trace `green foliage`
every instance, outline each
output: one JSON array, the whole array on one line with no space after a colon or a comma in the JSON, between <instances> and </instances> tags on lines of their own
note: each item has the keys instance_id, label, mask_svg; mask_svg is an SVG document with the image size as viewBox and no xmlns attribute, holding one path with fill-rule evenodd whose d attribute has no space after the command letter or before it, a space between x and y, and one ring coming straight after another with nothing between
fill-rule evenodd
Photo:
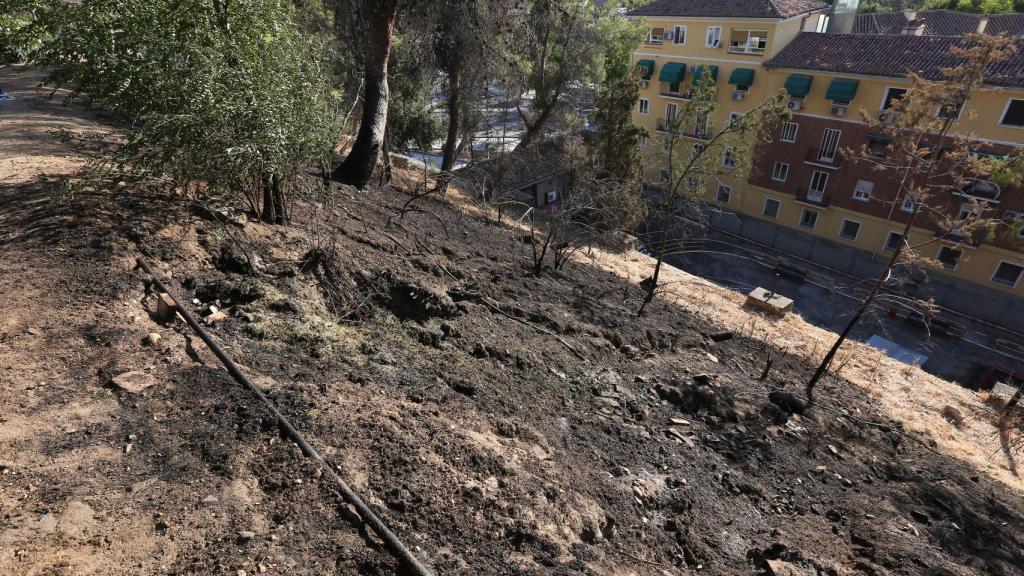
<instances>
[{"instance_id":1,"label":"green foliage","mask_svg":"<svg viewBox=\"0 0 1024 576\"><path fill-rule=\"evenodd\" d=\"M597 22L598 33L605 39L604 70L604 84L607 86L624 79L630 74L630 54L636 47L641 45L645 36L645 28L637 21L610 15L603 15Z\"/></svg>"},{"instance_id":2,"label":"green foliage","mask_svg":"<svg viewBox=\"0 0 1024 576\"><path fill-rule=\"evenodd\" d=\"M254 211L258 210L262 194L272 183L276 193L289 186L304 163L327 164L332 143L332 97L323 72L324 49L294 26L290 4L276 0L253 0L235 3L199 0L84 0L77 5L60 0L34 0L36 35L45 41L34 55L36 63L53 71L51 81L71 87L73 98L107 109L125 120L130 128L126 142L120 146L112 167L136 177L154 179L170 187L244 193Z\"/></svg>"},{"instance_id":3,"label":"green foliage","mask_svg":"<svg viewBox=\"0 0 1024 576\"><path fill-rule=\"evenodd\" d=\"M391 91L388 112L388 136L391 149L397 151L405 151L412 145L421 150L430 150L433 142L444 136L444 123L436 113L431 101L434 72L424 59L420 48L405 37L397 36L389 65L389 85Z\"/></svg>"},{"instance_id":4,"label":"green foliage","mask_svg":"<svg viewBox=\"0 0 1024 576\"><path fill-rule=\"evenodd\" d=\"M921 8L926 10L937 9L944 9L983 14L994 14L1020 12L1024 12L1024 0L926 0Z\"/></svg>"},{"instance_id":5,"label":"green foliage","mask_svg":"<svg viewBox=\"0 0 1024 576\"><path fill-rule=\"evenodd\" d=\"M12 63L23 62L27 57L36 43L28 32L30 21L30 14L23 11L20 5L6 0L0 0L0 63Z\"/></svg>"},{"instance_id":6,"label":"green foliage","mask_svg":"<svg viewBox=\"0 0 1024 576\"><path fill-rule=\"evenodd\" d=\"M640 137L645 134L645 130L632 122L632 112L639 95L639 73L634 70L625 76L611 81L607 80L598 93L595 104L594 120L598 127L598 132L589 143L596 164L605 172L613 175L625 182L638 181L640 164L638 142Z\"/></svg>"}]
</instances>

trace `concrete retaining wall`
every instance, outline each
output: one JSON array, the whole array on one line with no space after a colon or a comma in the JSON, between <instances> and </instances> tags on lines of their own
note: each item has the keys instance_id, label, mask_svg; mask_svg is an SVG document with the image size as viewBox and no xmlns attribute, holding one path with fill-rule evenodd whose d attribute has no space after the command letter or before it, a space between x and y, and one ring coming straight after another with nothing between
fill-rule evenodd
<instances>
[{"instance_id":1,"label":"concrete retaining wall","mask_svg":"<svg viewBox=\"0 0 1024 576\"><path fill-rule=\"evenodd\" d=\"M710 223L715 227L793 255L856 277L869 278L877 276L884 266L886 255L880 255L873 260L870 253L807 233L741 214L730 214L726 216L713 216ZM949 309L1013 330L1020 330L1024 325L1024 299L970 282L929 270L927 281L918 288L915 295L922 298L934 298L936 303Z\"/></svg>"}]
</instances>

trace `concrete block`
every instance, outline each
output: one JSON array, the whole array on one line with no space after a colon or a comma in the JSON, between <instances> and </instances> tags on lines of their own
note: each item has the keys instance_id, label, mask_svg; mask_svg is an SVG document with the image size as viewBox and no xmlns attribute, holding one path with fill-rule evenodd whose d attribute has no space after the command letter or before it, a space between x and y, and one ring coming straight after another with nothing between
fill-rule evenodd
<instances>
[{"instance_id":1,"label":"concrete block","mask_svg":"<svg viewBox=\"0 0 1024 576\"><path fill-rule=\"evenodd\" d=\"M747 295L746 304L758 308L765 310L773 314L782 316L789 312L793 306L793 300L761 287L757 287Z\"/></svg>"},{"instance_id":2,"label":"concrete block","mask_svg":"<svg viewBox=\"0 0 1024 576\"><path fill-rule=\"evenodd\" d=\"M176 302L166 293L160 293L158 297L157 310L158 319L163 322L168 322L173 320L178 308Z\"/></svg>"}]
</instances>

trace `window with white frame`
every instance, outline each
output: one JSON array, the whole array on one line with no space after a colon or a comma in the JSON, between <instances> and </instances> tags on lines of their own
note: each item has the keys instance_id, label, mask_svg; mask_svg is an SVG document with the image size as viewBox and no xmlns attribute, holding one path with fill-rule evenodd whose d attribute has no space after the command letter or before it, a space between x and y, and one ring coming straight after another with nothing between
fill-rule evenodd
<instances>
[{"instance_id":1,"label":"window with white frame","mask_svg":"<svg viewBox=\"0 0 1024 576\"><path fill-rule=\"evenodd\" d=\"M555 202L558 198L558 194L557 190L551 190L546 193L545 199L545 203L548 204Z\"/></svg>"},{"instance_id":2,"label":"window with white frame","mask_svg":"<svg viewBox=\"0 0 1024 576\"><path fill-rule=\"evenodd\" d=\"M916 211L916 207L915 203L913 199L910 195L906 195L903 199L900 206L900 210L904 212L912 213Z\"/></svg>"},{"instance_id":3,"label":"window with white frame","mask_svg":"<svg viewBox=\"0 0 1024 576\"><path fill-rule=\"evenodd\" d=\"M798 128L798 124L793 122L785 122L782 127L781 141L790 143L795 142L797 135Z\"/></svg>"},{"instance_id":4,"label":"window with white frame","mask_svg":"<svg viewBox=\"0 0 1024 576\"><path fill-rule=\"evenodd\" d=\"M936 258L946 270L954 270L957 268L959 260L963 253L961 249L949 246L941 246L938 251Z\"/></svg>"},{"instance_id":5,"label":"window with white frame","mask_svg":"<svg viewBox=\"0 0 1024 576\"><path fill-rule=\"evenodd\" d=\"M675 25L673 29L673 36L672 40L674 45L684 45L686 40L687 26Z\"/></svg>"},{"instance_id":6,"label":"window with white frame","mask_svg":"<svg viewBox=\"0 0 1024 576\"><path fill-rule=\"evenodd\" d=\"M706 37L705 46L708 47L715 48L719 47L721 43L722 29L720 26L708 26L706 33Z\"/></svg>"},{"instance_id":7,"label":"window with white frame","mask_svg":"<svg viewBox=\"0 0 1024 576\"><path fill-rule=\"evenodd\" d=\"M1024 128L1024 99L1010 99L1007 104L1000 119L999 124L1005 126L1020 128Z\"/></svg>"},{"instance_id":8,"label":"window with white frame","mask_svg":"<svg viewBox=\"0 0 1024 576\"><path fill-rule=\"evenodd\" d=\"M807 199L814 201L820 201L823 199L828 180L828 173L823 171L815 170L812 174L811 182L808 190Z\"/></svg>"},{"instance_id":9,"label":"window with white frame","mask_svg":"<svg viewBox=\"0 0 1024 576\"><path fill-rule=\"evenodd\" d=\"M728 51L732 53L749 54L753 54L757 55L764 54L767 42L767 30L732 29L731 31Z\"/></svg>"},{"instance_id":10,"label":"window with white frame","mask_svg":"<svg viewBox=\"0 0 1024 576\"><path fill-rule=\"evenodd\" d=\"M839 236L844 239L851 240L856 240L859 234L862 223L844 218L839 230Z\"/></svg>"},{"instance_id":11,"label":"window with white frame","mask_svg":"<svg viewBox=\"0 0 1024 576\"><path fill-rule=\"evenodd\" d=\"M660 172L661 180L665 182L669 182L671 178L670 171L666 169L661 169Z\"/></svg>"},{"instance_id":12,"label":"window with white frame","mask_svg":"<svg viewBox=\"0 0 1024 576\"><path fill-rule=\"evenodd\" d=\"M729 119L729 126L731 126L739 119L741 118L746 114L738 112L730 112Z\"/></svg>"},{"instance_id":13,"label":"window with white frame","mask_svg":"<svg viewBox=\"0 0 1024 576\"><path fill-rule=\"evenodd\" d=\"M723 155L723 166L729 168L735 168L736 164L733 150L730 148L725 148Z\"/></svg>"},{"instance_id":14,"label":"window with white frame","mask_svg":"<svg viewBox=\"0 0 1024 576\"><path fill-rule=\"evenodd\" d=\"M649 140L649 136L645 135L640 135L638 139L638 144L639 148L644 149L648 148Z\"/></svg>"},{"instance_id":15,"label":"window with white frame","mask_svg":"<svg viewBox=\"0 0 1024 576\"><path fill-rule=\"evenodd\" d=\"M890 231L887 237L884 249L888 251L894 251L900 246L903 241L903 236L900 232Z\"/></svg>"},{"instance_id":16,"label":"window with white frame","mask_svg":"<svg viewBox=\"0 0 1024 576\"><path fill-rule=\"evenodd\" d=\"M639 98L639 113L642 115L648 115L650 111L650 100L647 98Z\"/></svg>"},{"instance_id":17,"label":"window with white frame","mask_svg":"<svg viewBox=\"0 0 1024 576\"><path fill-rule=\"evenodd\" d=\"M1014 263L1006 261L1002 261L996 268L991 280L993 282L1013 287L1017 286L1024 272L1024 266Z\"/></svg>"},{"instance_id":18,"label":"window with white frame","mask_svg":"<svg viewBox=\"0 0 1024 576\"><path fill-rule=\"evenodd\" d=\"M1010 226L1016 228L1016 235L1020 240L1024 240L1024 221L1022 221L1022 213L1015 210L1005 210L1003 213L1002 220Z\"/></svg>"},{"instance_id":19,"label":"window with white frame","mask_svg":"<svg viewBox=\"0 0 1024 576\"><path fill-rule=\"evenodd\" d=\"M766 197L763 208L763 214L772 218L776 218L779 213L781 204L779 200L770 197Z\"/></svg>"},{"instance_id":20,"label":"window with white frame","mask_svg":"<svg viewBox=\"0 0 1024 576\"><path fill-rule=\"evenodd\" d=\"M883 98L880 110L885 111L891 109L894 103L904 98L908 92L907 88L888 87Z\"/></svg>"},{"instance_id":21,"label":"window with white frame","mask_svg":"<svg viewBox=\"0 0 1024 576\"><path fill-rule=\"evenodd\" d=\"M818 212L813 210L805 209L802 212L800 220L800 225L806 227L811 228L815 228L818 216Z\"/></svg>"},{"instance_id":22,"label":"window with white frame","mask_svg":"<svg viewBox=\"0 0 1024 576\"><path fill-rule=\"evenodd\" d=\"M662 44L665 33L664 28L660 27L652 27L649 31L646 43L656 45Z\"/></svg>"},{"instance_id":23,"label":"window with white frame","mask_svg":"<svg viewBox=\"0 0 1024 576\"><path fill-rule=\"evenodd\" d=\"M853 198L859 201L866 202L870 201L872 195L874 184L873 182L865 180L858 180L855 186L853 194Z\"/></svg>"},{"instance_id":24,"label":"window with white frame","mask_svg":"<svg viewBox=\"0 0 1024 576\"><path fill-rule=\"evenodd\" d=\"M788 163L779 162L775 162L773 168L772 179L776 181L785 182L788 176L789 167Z\"/></svg>"},{"instance_id":25,"label":"window with white frame","mask_svg":"<svg viewBox=\"0 0 1024 576\"><path fill-rule=\"evenodd\" d=\"M692 147L690 151L690 159L692 160L697 158L703 153L705 149L705 145L700 143L695 143Z\"/></svg>"},{"instance_id":26,"label":"window with white frame","mask_svg":"<svg viewBox=\"0 0 1024 576\"><path fill-rule=\"evenodd\" d=\"M970 202L962 202L957 217L958 220L976 219L979 215L977 210L981 207L977 204Z\"/></svg>"},{"instance_id":27,"label":"window with white frame","mask_svg":"<svg viewBox=\"0 0 1024 576\"><path fill-rule=\"evenodd\" d=\"M716 198L718 202L724 203L728 203L730 199L731 195L731 187L719 183L716 193Z\"/></svg>"}]
</instances>

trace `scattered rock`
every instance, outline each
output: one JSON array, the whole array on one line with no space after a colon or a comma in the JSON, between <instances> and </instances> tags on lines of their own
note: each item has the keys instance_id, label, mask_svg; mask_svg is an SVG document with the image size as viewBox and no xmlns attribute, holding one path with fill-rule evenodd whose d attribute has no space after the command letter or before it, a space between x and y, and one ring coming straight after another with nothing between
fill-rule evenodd
<instances>
[{"instance_id":1,"label":"scattered rock","mask_svg":"<svg viewBox=\"0 0 1024 576\"><path fill-rule=\"evenodd\" d=\"M155 332L151 332L144 339L144 344L151 346L155 346L162 338L160 334Z\"/></svg>"},{"instance_id":2,"label":"scattered rock","mask_svg":"<svg viewBox=\"0 0 1024 576\"><path fill-rule=\"evenodd\" d=\"M346 503L338 508L338 513L341 518L352 525L357 527L362 525L363 521L358 512L353 505Z\"/></svg>"},{"instance_id":3,"label":"scattered rock","mask_svg":"<svg viewBox=\"0 0 1024 576\"><path fill-rule=\"evenodd\" d=\"M784 411L789 414L800 414L804 411L805 407L804 401L791 392L785 391L777 390L769 393L769 400L774 404Z\"/></svg>"},{"instance_id":4,"label":"scattered rock","mask_svg":"<svg viewBox=\"0 0 1024 576\"><path fill-rule=\"evenodd\" d=\"M723 331L719 332L716 332L709 335L710 339L715 342L720 342L730 340L733 338L733 332L729 331Z\"/></svg>"},{"instance_id":5,"label":"scattered rock","mask_svg":"<svg viewBox=\"0 0 1024 576\"><path fill-rule=\"evenodd\" d=\"M210 495L209 495L202 500L203 504L208 505L218 504L219 500L216 496Z\"/></svg>"},{"instance_id":6,"label":"scattered rock","mask_svg":"<svg viewBox=\"0 0 1024 576\"><path fill-rule=\"evenodd\" d=\"M127 392L135 394L140 393L150 387L154 386L158 382L152 374L141 371L130 371L115 376L112 380L112 384L118 388Z\"/></svg>"},{"instance_id":7,"label":"scattered rock","mask_svg":"<svg viewBox=\"0 0 1024 576\"><path fill-rule=\"evenodd\" d=\"M218 322L222 321L227 318L226 314L222 310L218 310L208 315L203 318L203 322L208 325L212 325Z\"/></svg>"},{"instance_id":8,"label":"scattered rock","mask_svg":"<svg viewBox=\"0 0 1024 576\"><path fill-rule=\"evenodd\" d=\"M56 525L56 529L65 534L74 536L81 534L95 525L94 512L92 508L82 502L76 501L71 501L65 510L61 515Z\"/></svg>"},{"instance_id":9,"label":"scattered rock","mask_svg":"<svg viewBox=\"0 0 1024 576\"><path fill-rule=\"evenodd\" d=\"M256 536L255 532L247 530L243 530L238 532L238 542L247 542L253 540Z\"/></svg>"},{"instance_id":10,"label":"scattered rock","mask_svg":"<svg viewBox=\"0 0 1024 576\"><path fill-rule=\"evenodd\" d=\"M772 576L809 576L815 573L791 563L779 560L767 560L768 574Z\"/></svg>"},{"instance_id":11,"label":"scattered rock","mask_svg":"<svg viewBox=\"0 0 1024 576\"><path fill-rule=\"evenodd\" d=\"M463 381L457 381L448 384L452 389L458 393L470 397L475 397L477 393L477 388L469 382Z\"/></svg>"},{"instance_id":12,"label":"scattered rock","mask_svg":"<svg viewBox=\"0 0 1024 576\"><path fill-rule=\"evenodd\" d=\"M949 405L944 405L940 412L943 418L958 428L962 428L964 426L965 422L963 415L957 408Z\"/></svg>"}]
</instances>

